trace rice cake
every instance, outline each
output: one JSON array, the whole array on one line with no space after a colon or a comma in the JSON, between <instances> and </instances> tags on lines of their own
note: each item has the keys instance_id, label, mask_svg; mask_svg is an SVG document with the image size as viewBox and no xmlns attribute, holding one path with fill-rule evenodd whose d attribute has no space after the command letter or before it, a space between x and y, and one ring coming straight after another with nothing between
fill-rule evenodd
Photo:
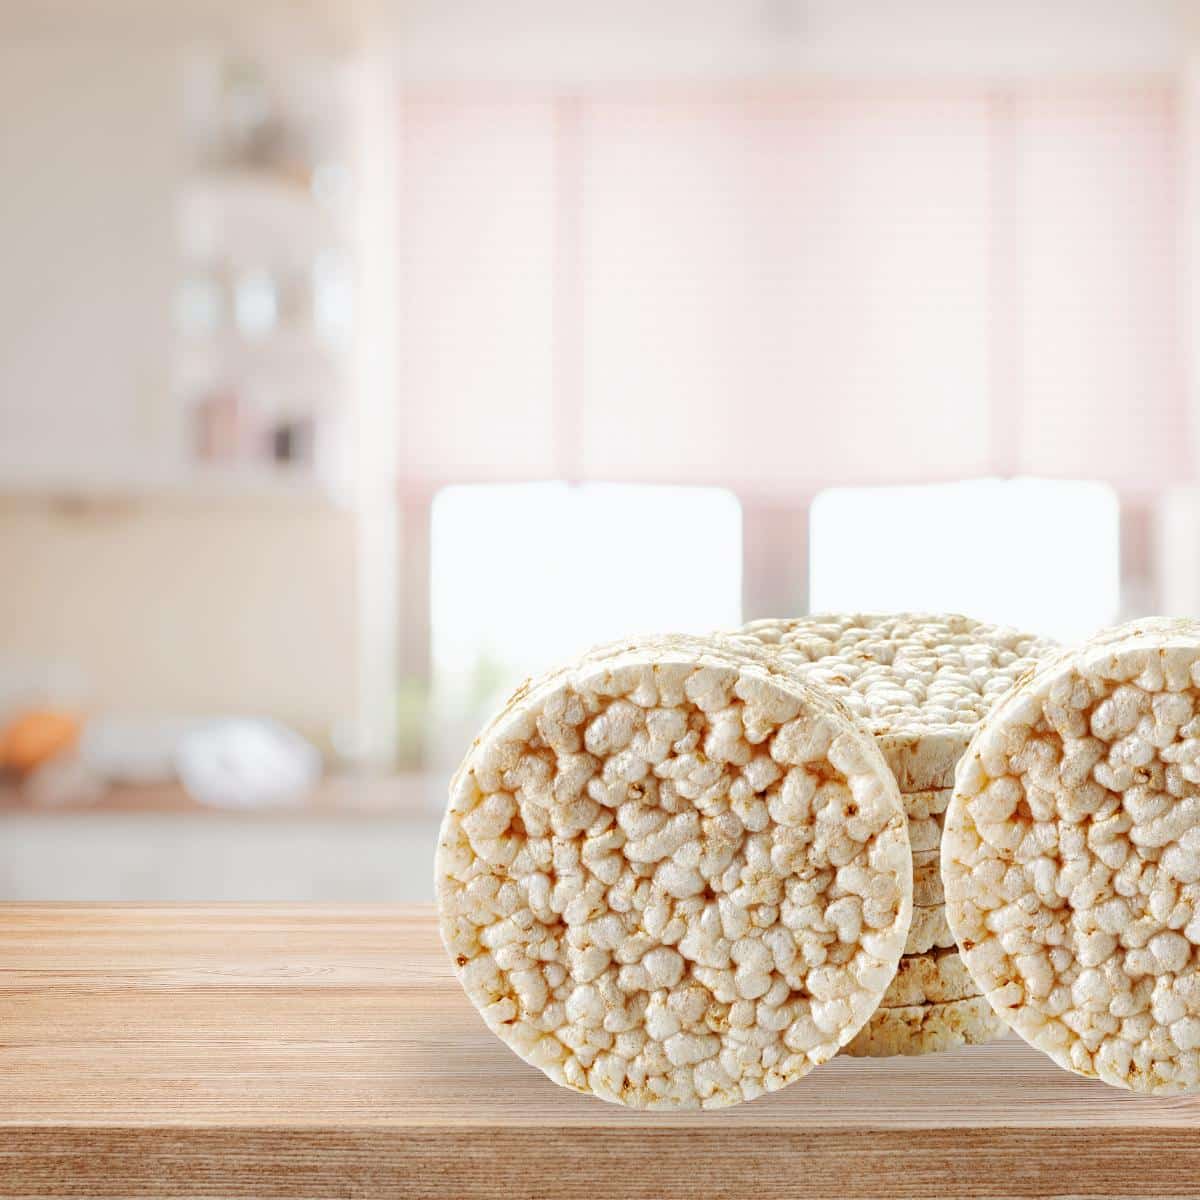
<instances>
[{"instance_id":1,"label":"rice cake","mask_svg":"<svg viewBox=\"0 0 1200 1200\"><path fill-rule=\"evenodd\" d=\"M941 814L922 819L909 819L908 824L911 849L914 854L934 852L939 849L941 841L943 816Z\"/></svg>"},{"instance_id":2,"label":"rice cake","mask_svg":"<svg viewBox=\"0 0 1200 1200\"><path fill-rule=\"evenodd\" d=\"M490 1028L517 1053L561 1085L639 1108L720 1107L776 1090L834 1056L870 1018L896 971L911 917L912 868L905 817L896 784L871 736L828 694L748 655L673 638L606 649L535 684L525 684L474 744L454 779L437 851L436 876L442 935L462 985Z\"/></svg>"},{"instance_id":3,"label":"rice cake","mask_svg":"<svg viewBox=\"0 0 1200 1200\"><path fill-rule=\"evenodd\" d=\"M993 1011L984 997L979 996L947 1003L879 1009L860 1033L846 1047L843 1053L858 1057L880 1057L920 1055L943 1052L963 1046L983 1044L1004 1037L1008 1031L1004 1023Z\"/></svg>"},{"instance_id":4,"label":"rice cake","mask_svg":"<svg viewBox=\"0 0 1200 1200\"><path fill-rule=\"evenodd\" d=\"M1047 654L1053 644L1034 635L956 615L899 613L895 614L824 614L795 619L754 621L728 637L769 647L806 679L829 687L875 735L903 793L952 787L955 767L980 720L1013 683Z\"/></svg>"},{"instance_id":5,"label":"rice cake","mask_svg":"<svg viewBox=\"0 0 1200 1200\"><path fill-rule=\"evenodd\" d=\"M968 971L957 950L952 948L905 956L901 958L896 976L884 994L880 1008L890 1008L943 1003L965 999L980 995L980 990Z\"/></svg>"},{"instance_id":6,"label":"rice cake","mask_svg":"<svg viewBox=\"0 0 1200 1200\"><path fill-rule=\"evenodd\" d=\"M902 802L906 815L910 821L941 817L947 808L954 789L947 787L940 789L901 793Z\"/></svg>"},{"instance_id":7,"label":"rice cake","mask_svg":"<svg viewBox=\"0 0 1200 1200\"><path fill-rule=\"evenodd\" d=\"M910 928L904 949L905 955L926 953L934 949L955 947L956 942L948 920L945 904L940 904L935 906L925 907L914 906Z\"/></svg>"},{"instance_id":8,"label":"rice cake","mask_svg":"<svg viewBox=\"0 0 1200 1200\"><path fill-rule=\"evenodd\" d=\"M1152 618L1112 629L1047 664L1001 703L984 723L960 766L956 791L947 813L942 855L948 914L969 970L1000 1016L1026 1040L1069 1070L1138 1092L1164 1094L1200 1091L1200 622Z\"/></svg>"},{"instance_id":9,"label":"rice cake","mask_svg":"<svg viewBox=\"0 0 1200 1200\"><path fill-rule=\"evenodd\" d=\"M931 907L944 905L944 896L940 868L940 848L913 854L913 898L914 906Z\"/></svg>"}]
</instances>

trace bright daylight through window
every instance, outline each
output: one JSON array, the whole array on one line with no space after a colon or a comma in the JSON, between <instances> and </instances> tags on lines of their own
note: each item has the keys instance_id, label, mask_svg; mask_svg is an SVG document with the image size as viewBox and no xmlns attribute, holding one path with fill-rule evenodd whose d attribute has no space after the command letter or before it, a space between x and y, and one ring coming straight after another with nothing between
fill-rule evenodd
<instances>
[{"instance_id":1,"label":"bright daylight through window","mask_svg":"<svg viewBox=\"0 0 1200 1200\"><path fill-rule=\"evenodd\" d=\"M697 632L736 625L741 621L742 547L741 507L731 491L709 488L548 483L449 486L435 497L431 521L431 599L433 704L432 757L455 757L464 743L457 725L473 729L520 679L572 658L593 644L638 633Z\"/></svg>"},{"instance_id":2,"label":"bright daylight through window","mask_svg":"<svg viewBox=\"0 0 1200 1200\"><path fill-rule=\"evenodd\" d=\"M894 610L963 612L982 619L1028 628L1062 640L1076 640L1117 619L1119 604L1119 513L1115 490L1101 482L1028 479L980 479L956 483L900 487L833 488L820 493L812 503L810 525L810 607L812 611Z\"/></svg>"}]
</instances>

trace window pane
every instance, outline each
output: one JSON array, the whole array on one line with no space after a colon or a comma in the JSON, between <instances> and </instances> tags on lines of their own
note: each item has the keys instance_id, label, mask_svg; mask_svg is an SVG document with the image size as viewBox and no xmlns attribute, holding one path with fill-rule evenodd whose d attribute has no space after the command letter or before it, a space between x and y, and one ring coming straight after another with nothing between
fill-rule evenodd
<instances>
[{"instance_id":1,"label":"window pane","mask_svg":"<svg viewBox=\"0 0 1200 1200\"><path fill-rule=\"evenodd\" d=\"M1112 489L1098 482L1027 480L981 480L923 487L830 489L818 495L812 505L810 538L811 606L814 611L877 610L959 612L1066 640L1078 640L1117 619L1119 600L1119 534L1117 498Z\"/></svg>"},{"instance_id":2,"label":"window pane","mask_svg":"<svg viewBox=\"0 0 1200 1200\"><path fill-rule=\"evenodd\" d=\"M702 631L738 624L741 618L741 511L736 497L721 489L551 483L457 486L441 490L433 503L431 537L432 662L438 744L431 748L435 761L455 756L484 718L522 678L540 673L601 642L641 634Z\"/></svg>"}]
</instances>

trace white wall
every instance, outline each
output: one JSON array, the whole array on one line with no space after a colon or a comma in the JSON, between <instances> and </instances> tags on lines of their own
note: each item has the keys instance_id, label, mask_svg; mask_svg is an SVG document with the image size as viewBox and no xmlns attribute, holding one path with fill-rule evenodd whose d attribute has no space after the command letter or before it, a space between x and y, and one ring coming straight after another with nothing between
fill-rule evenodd
<instances>
[{"instance_id":1,"label":"white wall","mask_svg":"<svg viewBox=\"0 0 1200 1200\"><path fill-rule=\"evenodd\" d=\"M371 7L394 23L400 65L411 79L587 81L622 79L721 79L805 74L942 76L1008 78L1045 74L1157 71L1177 64L1191 34L1191 7L1187 0L892 0L655 0L596 0L590 3L549 0L381 0Z\"/></svg>"},{"instance_id":2,"label":"white wall","mask_svg":"<svg viewBox=\"0 0 1200 1200\"><path fill-rule=\"evenodd\" d=\"M476 80L721 79L796 73L922 75L932 72L962 76L1026 77L1032 74L1157 71L1178 63L1196 29L1192 0L877 0L523 0L254 0L171 0L6 0L0 8L0 36L54 35L164 42L235 37L249 43L302 48L349 46L391 37L398 62L410 78Z\"/></svg>"},{"instance_id":3,"label":"white wall","mask_svg":"<svg viewBox=\"0 0 1200 1200\"><path fill-rule=\"evenodd\" d=\"M170 305L175 273L175 191L182 150L174 56L168 52L141 53L109 45L0 44L0 167L3 183L0 229L0 477L117 478L171 451L175 434L169 403Z\"/></svg>"}]
</instances>

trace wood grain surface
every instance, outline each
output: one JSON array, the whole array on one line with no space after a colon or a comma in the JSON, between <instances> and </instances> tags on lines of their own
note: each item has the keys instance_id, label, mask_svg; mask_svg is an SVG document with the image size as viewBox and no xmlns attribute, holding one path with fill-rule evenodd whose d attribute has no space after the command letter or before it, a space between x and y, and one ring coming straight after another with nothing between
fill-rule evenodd
<instances>
[{"instance_id":1,"label":"wood grain surface","mask_svg":"<svg viewBox=\"0 0 1200 1200\"><path fill-rule=\"evenodd\" d=\"M652 1200L674 1197L1175 1196L1200 1196L1200 1098L1144 1099L1069 1075L1016 1039L948 1054L909 1059L839 1059L775 1096L717 1113L643 1114L558 1089L493 1038L457 988L428 909L269 905L109 906L0 904L0 1196L158 1196L619 1197Z\"/></svg>"}]
</instances>

